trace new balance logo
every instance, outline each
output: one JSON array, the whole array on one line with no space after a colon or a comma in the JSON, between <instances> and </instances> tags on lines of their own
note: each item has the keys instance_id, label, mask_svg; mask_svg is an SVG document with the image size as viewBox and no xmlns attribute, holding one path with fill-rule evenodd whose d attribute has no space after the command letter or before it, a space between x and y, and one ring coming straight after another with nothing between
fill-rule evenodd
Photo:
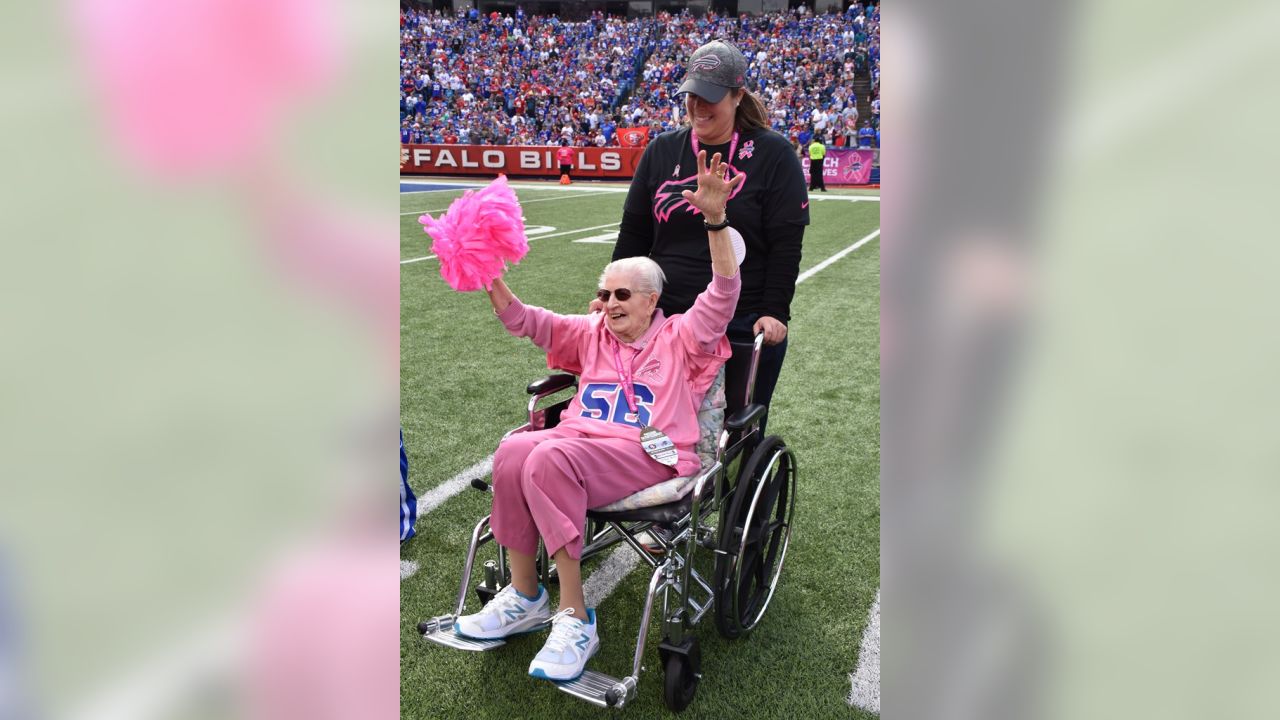
<instances>
[{"instance_id":1,"label":"new balance logo","mask_svg":"<svg viewBox=\"0 0 1280 720\"><path fill-rule=\"evenodd\" d=\"M575 644L579 649L582 653L586 653L590 638L588 635L584 634L580 636L580 638Z\"/></svg>"},{"instance_id":2,"label":"new balance logo","mask_svg":"<svg viewBox=\"0 0 1280 720\"><path fill-rule=\"evenodd\" d=\"M526 611L518 608L510 608L505 611L508 621L516 621L521 619L526 613Z\"/></svg>"}]
</instances>

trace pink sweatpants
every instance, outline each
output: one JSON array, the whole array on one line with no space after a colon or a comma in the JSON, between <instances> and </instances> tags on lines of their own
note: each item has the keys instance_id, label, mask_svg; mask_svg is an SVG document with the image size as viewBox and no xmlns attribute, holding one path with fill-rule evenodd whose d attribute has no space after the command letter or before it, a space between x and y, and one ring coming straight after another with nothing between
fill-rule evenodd
<instances>
[{"instance_id":1,"label":"pink sweatpants","mask_svg":"<svg viewBox=\"0 0 1280 720\"><path fill-rule=\"evenodd\" d=\"M490 523L496 541L507 548L530 555L535 554L539 535L551 556L563 547L573 559L580 559L583 546L583 532L587 509L605 505L675 476L674 469L660 464L645 454L638 441L589 437L576 430L553 429L516 433L504 440L495 453L493 475L493 504Z\"/></svg>"}]
</instances>

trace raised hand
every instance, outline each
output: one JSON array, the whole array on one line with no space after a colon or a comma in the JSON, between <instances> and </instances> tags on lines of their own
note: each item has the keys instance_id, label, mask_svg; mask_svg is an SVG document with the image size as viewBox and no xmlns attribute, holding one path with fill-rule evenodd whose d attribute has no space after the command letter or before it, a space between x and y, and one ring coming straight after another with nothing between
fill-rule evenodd
<instances>
[{"instance_id":1,"label":"raised hand","mask_svg":"<svg viewBox=\"0 0 1280 720\"><path fill-rule=\"evenodd\" d=\"M727 201L731 194L745 180L745 175L738 174L726 181L725 176L729 165L721 162L721 155L717 152L708 163L705 149L698 152L698 188L696 192L685 190L681 194L689 203L702 212L707 222L717 224L724 221Z\"/></svg>"}]
</instances>

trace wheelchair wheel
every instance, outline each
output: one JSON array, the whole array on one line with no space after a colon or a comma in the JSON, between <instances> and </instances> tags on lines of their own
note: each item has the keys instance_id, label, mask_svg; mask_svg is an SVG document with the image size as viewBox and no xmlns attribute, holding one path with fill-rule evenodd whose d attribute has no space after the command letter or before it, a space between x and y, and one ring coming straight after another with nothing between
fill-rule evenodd
<instances>
[{"instance_id":1,"label":"wheelchair wheel","mask_svg":"<svg viewBox=\"0 0 1280 720\"><path fill-rule=\"evenodd\" d=\"M780 438L771 436L764 439L744 464L737 484L722 516L720 548L725 554L717 555L714 578L716 626L723 637L733 639L750 631L762 618L777 585L789 541L795 506L795 463L793 455Z\"/></svg>"},{"instance_id":2,"label":"wheelchair wheel","mask_svg":"<svg viewBox=\"0 0 1280 720\"><path fill-rule=\"evenodd\" d=\"M682 712L694 698L701 675L700 645L694 636L687 655L673 652L668 655L664 667L664 703L671 712Z\"/></svg>"}]
</instances>

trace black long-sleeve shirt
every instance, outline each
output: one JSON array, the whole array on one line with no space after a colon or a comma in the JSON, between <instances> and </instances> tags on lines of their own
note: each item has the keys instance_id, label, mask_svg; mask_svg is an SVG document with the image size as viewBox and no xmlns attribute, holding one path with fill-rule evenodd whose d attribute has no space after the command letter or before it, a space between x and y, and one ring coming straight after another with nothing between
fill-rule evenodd
<instances>
[{"instance_id":1,"label":"black long-sleeve shirt","mask_svg":"<svg viewBox=\"0 0 1280 720\"><path fill-rule=\"evenodd\" d=\"M727 178L743 172L747 177L727 203L727 216L731 226L743 236L747 253L741 266L742 288L735 316L763 314L788 323L799 267L804 228L809 222L807 190L798 158L784 137L767 129L741 133ZM658 304L667 315L686 311L711 278L711 260L701 213L681 197L681 190L697 191L697 163L688 127L656 138L644 151L629 191L613 259L645 255L655 260L663 269L667 281ZM702 144L709 158L717 152L727 156L731 143L712 146Z\"/></svg>"}]
</instances>

